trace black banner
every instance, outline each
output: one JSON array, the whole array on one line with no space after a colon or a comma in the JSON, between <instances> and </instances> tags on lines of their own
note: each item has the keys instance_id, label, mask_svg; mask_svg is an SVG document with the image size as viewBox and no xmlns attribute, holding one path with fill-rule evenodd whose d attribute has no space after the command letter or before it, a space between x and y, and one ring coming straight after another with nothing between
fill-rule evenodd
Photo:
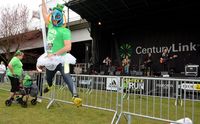
<instances>
[{"instance_id":1,"label":"black banner","mask_svg":"<svg viewBox=\"0 0 200 124\"><path fill-rule=\"evenodd\" d=\"M145 27L121 30L117 31L113 33L106 31L103 35L102 40L101 44L103 44L100 50L100 55L102 58L107 55L111 55L113 60L116 66L116 62L120 67L120 62L122 59L123 54L129 54L131 59L131 65L135 66L135 70L139 70L140 66L139 65L143 64L145 58L148 53L152 53L153 65L153 72L162 72L162 66L159 62L160 58L162 54L162 51L166 46L169 50L169 56L177 55L178 56L170 61L170 68L174 69L174 71L179 73L184 71L185 65L190 64L195 64L199 65L200 61L200 39L198 31L190 28L186 28L179 26L181 27L175 27L171 29L166 27L165 28L159 27L155 27L157 28L151 27L145 28ZM108 34L113 35L108 38ZM106 43L103 41L109 41Z\"/></svg>"}]
</instances>

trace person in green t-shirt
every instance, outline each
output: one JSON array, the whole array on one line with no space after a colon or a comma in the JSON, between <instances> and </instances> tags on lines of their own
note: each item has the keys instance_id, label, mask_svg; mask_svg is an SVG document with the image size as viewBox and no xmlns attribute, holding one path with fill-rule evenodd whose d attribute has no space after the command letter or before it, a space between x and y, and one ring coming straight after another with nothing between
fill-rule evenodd
<instances>
[{"instance_id":1,"label":"person in green t-shirt","mask_svg":"<svg viewBox=\"0 0 200 124\"><path fill-rule=\"evenodd\" d=\"M29 72L25 74L23 81L23 86L29 88L30 88L32 84L32 80L30 74L29 73L31 72Z\"/></svg>"},{"instance_id":2,"label":"person in green t-shirt","mask_svg":"<svg viewBox=\"0 0 200 124\"><path fill-rule=\"evenodd\" d=\"M57 6L53 8L53 10L49 17L49 15L47 12L47 10L45 0L42 0L42 12L45 23L48 27L47 42L47 49L46 47L47 53L47 57L52 58L50 57L58 56L62 56L64 55L71 50L71 31L64 26L66 26L65 24L63 10L64 6L60 4L57 4ZM65 73L64 65L61 62L60 65L59 63L55 69L56 70L50 70L46 69L46 77L48 85L49 86L44 89L44 93L48 92L52 86L53 78L56 72L59 71L63 77L65 83L67 84L70 91L72 95L72 99L74 103L76 106L80 106L82 103L82 99L80 98L78 98L77 90L75 85L72 80L72 78L69 73Z\"/></svg>"},{"instance_id":3,"label":"person in green t-shirt","mask_svg":"<svg viewBox=\"0 0 200 124\"><path fill-rule=\"evenodd\" d=\"M10 61L8 65L7 73L6 73L9 79L10 79L11 85L10 96L9 100L13 100L14 98L15 92L19 91L20 81L21 75L22 77L23 69L23 65L21 61L23 59L24 53L18 50L15 54L13 58Z\"/></svg>"}]
</instances>

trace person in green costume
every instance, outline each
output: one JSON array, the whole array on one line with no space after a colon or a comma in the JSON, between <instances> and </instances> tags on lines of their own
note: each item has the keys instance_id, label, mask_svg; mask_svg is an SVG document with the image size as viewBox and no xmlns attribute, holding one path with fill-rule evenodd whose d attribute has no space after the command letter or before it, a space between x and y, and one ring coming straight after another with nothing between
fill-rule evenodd
<instances>
[{"instance_id":1,"label":"person in green costume","mask_svg":"<svg viewBox=\"0 0 200 124\"><path fill-rule=\"evenodd\" d=\"M23 73L23 65L21 61L23 59L24 53L19 50L17 50L15 54L14 55L14 56L10 61L8 65L7 73L6 73L9 79L10 79L11 85L10 96L8 100L12 101L14 100L14 96L17 91L19 91L20 81L21 78ZM19 100L22 101L22 99Z\"/></svg>"},{"instance_id":2,"label":"person in green costume","mask_svg":"<svg viewBox=\"0 0 200 124\"><path fill-rule=\"evenodd\" d=\"M45 0L42 0L42 12L45 23L48 28L47 39L47 48L46 46L47 53L47 57L52 58L50 57L59 56L63 56L68 52L71 50L71 31L64 26L66 26L64 20L63 10L64 6L60 4L57 4L57 6L53 8L53 10L51 14L50 13L50 17L48 13L47 14L47 9L46 5ZM65 83L67 84L70 91L72 95L72 99L75 105L77 106L81 106L82 104L82 99L78 97L78 95L76 87L72 80L72 76L71 78L69 71L67 74L65 71L64 64L60 63L60 65L59 63L55 69L56 70L48 70L46 67L46 77L48 85L49 86L44 89L44 93L46 93L51 89L54 75L58 71L60 71Z\"/></svg>"}]
</instances>

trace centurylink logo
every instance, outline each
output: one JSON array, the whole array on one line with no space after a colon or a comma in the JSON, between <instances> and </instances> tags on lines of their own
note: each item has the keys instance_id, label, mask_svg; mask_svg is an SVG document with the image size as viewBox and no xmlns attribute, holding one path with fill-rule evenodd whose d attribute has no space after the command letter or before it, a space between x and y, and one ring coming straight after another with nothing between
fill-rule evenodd
<instances>
[{"instance_id":1,"label":"centurylink logo","mask_svg":"<svg viewBox=\"0 0 200 124\"><path fill-rule=\"evenodd\" d=\"M172 44L169 46L161 46L159 47L155 46L147 48L141 46L137 46L135 50L136 50L136 54L140 54L155 53L162 53L162 52L164 48L168 48L169 52L173 53L176 52L174 53L179 52L184 52L193 51L197 51L197 47L198 45L192 42L188 43L190 44L184 44L180 43L176 44Z\"/></svg>"}]
</instances>

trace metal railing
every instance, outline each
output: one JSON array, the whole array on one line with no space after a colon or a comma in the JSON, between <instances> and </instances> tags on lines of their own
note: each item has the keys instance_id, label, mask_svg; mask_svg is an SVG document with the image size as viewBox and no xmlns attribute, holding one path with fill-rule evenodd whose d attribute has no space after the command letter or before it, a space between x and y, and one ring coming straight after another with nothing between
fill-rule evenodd
<instances>
[{"instance_id":1,"label":"metal railing","mask_svg":"<svg viewBox=\"0 0 200 124\"><path fill-rule=\"evenodd\" d=\"M128 124L132 123L132 117L137 116L154 120L162 122L177 123L184 123L185 118L190 118L194 124L198 124L200 121L199 116L200 110L197 109L200 105L200 79L188 79L184 78L180 79L174 78L163 78L141 77L118 76L92 75L79 75L73 74L72 78L77 87L79 97L83 99L83 106L112 112L114 113L113 120L112 118L111 123L119 123L123 116L126 119ZM50 100L47 108L51 107L53 103L61 102L68 103L72 104L72 96L64 81L59 73L56 74L54 80L54 84L50 92L46 93L47 94L42 93L43 89L47 86L44 73L35 73L36 81L38 85L39 91L38 97L45 98ZM9 83L5 83L5 85L1 84L0 89L9 89ZM178 122L176 121L183 118L183 122Z\"/></svg>"},{"instance_id":2,"label":"metal railing","mask_svg":"<svg viewBox=\"0 0 200 124\"><path fill-rule=\"evenodd\" d=\"M199 106L200 96L200 80L190 79L186 79L164 78L158 78L138 77L123 77L121 84L121 86L124 90L121 94L121 114L138 116L157 120L166 122L177 123L176 120L183 118L184 122L184 118L188 118L188 117L195 123L199 122L198 118L199 114L199 110L195 109ZM130 116L128 120L129 122L130 120Z\"/></svg>"},{"instance_id":3,"label":"metal railing","mask_svg":"<svg viewBox=\"0 0 200 124\"><path fill-rule=\"evenodd\" d=\"M73 82L76 84L79 96L79 97L83 99L83 106L107 111L114 112L112 123L113 123L116 115L117 115L117 111L118 103L120 102L118 99L120 95L119 94L117 87L108 86L107 82L110 82L110 84L114 83L115 84L119 84L120 80L120 78L115 76L111 76L91 75L72 75ZM72 96L67 87L60 74L57 74L55 78L55 82L53 88L52 88L50 93L45 94L46 99L47 98L51 98L49 103L47 107L48 108L55 102L57 101L67 103L71 103L72 105ZM52 97L47 97L47 96L51 96Z\"/></svg>"}]
</instances>

